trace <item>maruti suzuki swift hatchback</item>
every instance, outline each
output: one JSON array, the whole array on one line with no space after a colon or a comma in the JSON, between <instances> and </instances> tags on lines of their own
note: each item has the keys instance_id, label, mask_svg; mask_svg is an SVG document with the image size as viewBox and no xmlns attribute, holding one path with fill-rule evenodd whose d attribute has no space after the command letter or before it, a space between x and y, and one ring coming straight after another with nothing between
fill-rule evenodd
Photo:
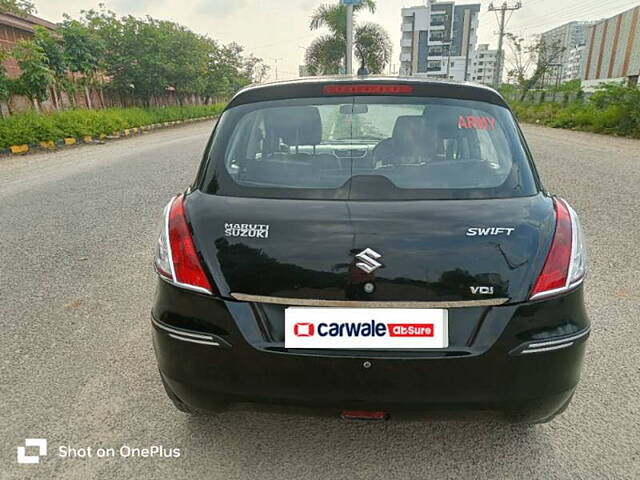
<instances>
[{"instance_id":1,"label":"maruti suzuki swift hatchback","mask_svg":"<svg viewBox=\"0 0 640 480\"><path fill-rule=\"evenodd\" d=\"M513 422L546 422L566 408L577 385L590 326L583 303L585 252L578 216L566 201L545 192L520 129L503 98L494 90L481 86L411 79L346 77L303 80L250 87L237 94L223 113L208 144L195 181L187 191L171 199L165 210L154 262L159 279L152 315L154 345L163 382L174 405L184 412L221 411L236 405L275 405L285 409L310 408L349 418L380 419L407 414L436 415L442 412L490 413Z\"/></svg>"}]
</instances>

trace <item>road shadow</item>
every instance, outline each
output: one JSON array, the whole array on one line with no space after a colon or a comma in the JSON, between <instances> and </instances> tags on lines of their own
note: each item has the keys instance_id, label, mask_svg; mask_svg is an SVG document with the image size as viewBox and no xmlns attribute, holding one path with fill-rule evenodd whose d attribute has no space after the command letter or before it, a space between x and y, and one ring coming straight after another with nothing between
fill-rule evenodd
<instances>
[{"instance_id":1,"label":"road shadow","mask_svg":"<svg viewBox=\"0 0 640 480\"><path fill-rule=\"evenodd\" d=\"M224 458L230 469L226 475L241 478L316 478L320 479L355 478L534 478L548 460L549 447L543 426L527 426L480 422L410 421L375 423L344 421L339 419L252 412L229 412L217 417L194 417L185 419L184 427L189 441L189 451L185 451L185 460L192 456L204 471L220 471L219 459ZM550 461L549 468L556 462Z\"/></svg>"}]
</instances>

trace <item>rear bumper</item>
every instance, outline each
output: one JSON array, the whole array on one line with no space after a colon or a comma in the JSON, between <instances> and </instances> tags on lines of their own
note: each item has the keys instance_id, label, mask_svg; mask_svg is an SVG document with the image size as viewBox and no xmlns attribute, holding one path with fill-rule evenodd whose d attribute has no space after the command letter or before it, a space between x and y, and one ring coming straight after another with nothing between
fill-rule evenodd
<instances>
[{"instance_id":1,"label":"rear bumper","mask_svg":"<svg viewBox=\"0 0 640 480\"><path fill-rule=\"evenodd\" d=\"M254 308L249 304L200 298L198 294L185 293L169 285L160 285L154 316L153 340L160 371L172 391L187 405L201 409L222 410L234 404L273 405L310 408L336 414L345 409L385 410L394 415L402 413L436 415L493 413L522 421L539 421L551 417L568 402L578 382L589 328L582 304L582 290L574 291L561 298L517 306L491 308L500 312L489 313L465 354L446 356L432 352L414 354L362 352L291 351L270 347L260 341L264 336L256 322ZM193 318L180 326L164 307L166 295L172 296L168 304L176 305L176 294L193 308L193 303L206 300L216 328L203 322L197 330ZM524 353L532 349L526 345L559 341L563 348ZM567 323L569 309L573 319Z\"/></svg>"}]
</instances>

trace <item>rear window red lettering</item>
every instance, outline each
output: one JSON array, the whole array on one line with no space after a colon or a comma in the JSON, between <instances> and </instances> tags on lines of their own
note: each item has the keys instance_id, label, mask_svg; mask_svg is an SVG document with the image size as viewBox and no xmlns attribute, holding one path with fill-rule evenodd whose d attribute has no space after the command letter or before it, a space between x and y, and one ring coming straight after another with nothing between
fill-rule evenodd
<instances>
[{"instance_id":1,"label":"rear window red lettering","mask_svg":"<svg viewBox=\"0 0 640 480\"><path fill-rule=\"evenodd\" d=\"M490 117L474 116L459 116L458 123L458 128L463 129L491 130L495 130L495 118Z\"/></svg>"}]
</instances>

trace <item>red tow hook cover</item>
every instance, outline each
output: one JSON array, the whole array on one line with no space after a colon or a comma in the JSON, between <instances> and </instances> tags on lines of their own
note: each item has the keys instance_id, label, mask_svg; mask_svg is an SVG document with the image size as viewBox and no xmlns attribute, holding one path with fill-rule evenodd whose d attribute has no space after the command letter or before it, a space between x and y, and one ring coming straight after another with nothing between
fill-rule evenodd
<instances>
[{"instance_id":1,"label":"red tow hook cover","mask_svg":"<svg viewBox=\"0 0 640 480\"><path fill-rule=\"evenodd\" d=\"M380 421L388 419L388 413L384 411L373 411L351 410L343 410L341 413L341 418L347 420L375 420Z\"/></svg>"}]
</instances>

